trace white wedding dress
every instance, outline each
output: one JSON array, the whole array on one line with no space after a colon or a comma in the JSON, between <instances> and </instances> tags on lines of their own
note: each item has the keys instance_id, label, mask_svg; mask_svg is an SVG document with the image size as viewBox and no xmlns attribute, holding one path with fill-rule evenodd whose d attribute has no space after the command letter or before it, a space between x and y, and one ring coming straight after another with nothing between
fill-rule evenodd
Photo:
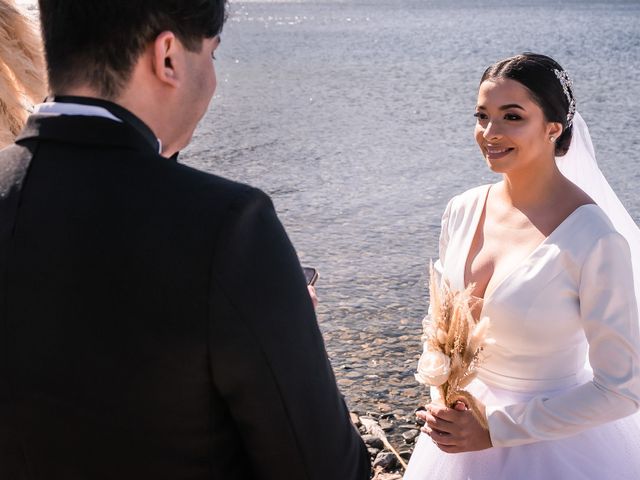
<instances>
[{"instance_id":1,"label":"white wedding dress","mask_svg":"<svg viewBox=\"0 0 640 480\"><path fill-rule=\"evenodd\" d=\"M493 345L487 346L478 377L468 389L486 405L492 448L475 452L449 454L441 452L426 434L421 434L403 480L521 480L640 479L640 415L635 413L640 405L640 342L638 313L628 244L598 205L583 205L573 212L524 260L513 265L511 272L485 297L481 315L490 317ZM463 289L465 264L490 186L481 186L456 197L449 203L443 217L439 260L436 265L441 276L455 289ZM585 367L587 352L591 369Z\"/></svg>"}]
</instances>

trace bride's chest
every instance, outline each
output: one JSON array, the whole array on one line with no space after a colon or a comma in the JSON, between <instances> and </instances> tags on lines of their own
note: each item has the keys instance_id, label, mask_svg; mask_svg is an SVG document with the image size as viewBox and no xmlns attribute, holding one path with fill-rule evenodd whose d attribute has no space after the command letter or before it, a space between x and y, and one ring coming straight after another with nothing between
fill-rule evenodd
<instances>
[{"instance_id":1,"label":"bride's chest","mask_svg":"<svg viewBox=\"0 0 640 480\"><path fill-rule=\"evenodd\" d=\"M476 257L477 264L482 265L483 260L491 262L491 251L502 260L499 272L495 266L484 267L489 269L493 268L492 277L498 280L487 287L481 315L490 317L493 337L501 344L523 352L538 348L552 335L557 338L571 338L582 334L579 296L580 266L572 251L565 249L558 243L542 243L531 252L526 247L509 249L509 244L498 242L483 251L488 255ZM461 235L457 239L455 234L451 239L443 267L444 278L456 289L465 288L465 256L470 242Z\"/></svg>"},{"instance_id":2,"label":"bride's chest","mask_svg":"<svg viewBox=\"0 0 640 480\"><path fill-rule=\"evenodd\" d=\"M464 268L464 285L475 284L474 295L482 297L491 292L496 286L500 284L502 279L508 276L512 270L524 261L544 240L544 236L534 229L522 229L518 230L489 228L481 229L479 228L471 243Z\"/></svg>"}]
</instances>

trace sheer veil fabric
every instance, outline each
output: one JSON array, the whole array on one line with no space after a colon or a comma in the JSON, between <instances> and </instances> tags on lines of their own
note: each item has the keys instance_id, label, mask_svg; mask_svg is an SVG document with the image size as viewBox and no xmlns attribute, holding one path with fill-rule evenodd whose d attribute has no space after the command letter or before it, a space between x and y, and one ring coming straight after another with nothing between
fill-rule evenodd
<instances>
[{"instance_id":1,"label":"sheer veil fabric","mask_svg":"<svg viewBox=\"0 0 640 480\"><path fill-rule=\"evenodd\" d=\"M597 164L594 149L587 125L581 115L576 111L573 121L573 127L572 138L569 150L564 156L556 158L556 162L562 174L579 187L593 199L607 215L618 232L625 237L630 246L634 279L636 303L638 307L640 316L640 230L607 181Z\"/></svg>"}]
</instances>

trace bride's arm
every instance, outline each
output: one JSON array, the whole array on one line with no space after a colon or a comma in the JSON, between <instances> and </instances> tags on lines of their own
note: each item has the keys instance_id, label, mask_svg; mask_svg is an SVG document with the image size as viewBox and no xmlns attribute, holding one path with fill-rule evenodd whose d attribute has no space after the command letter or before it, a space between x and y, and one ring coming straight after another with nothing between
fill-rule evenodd
<instances>
[{"instance_id":1,"label":"bride's arm","mask_svg":"<svg viewBox=\"0 0 640 480\"><path fill-rule=\"evenodd\" d=\"M499 407L486 406L491 439L494 446L507 447L570 436L589 428L627 416L637 411L640 406L640 339L637 301L635 295L629 247L623 237L616 233L610 233L599 239L591 250L582 267L579 291L581 317L585 334L589 343L589 360L594 373L592 381L552 397L540 396L525 403Z\"/></svg>"}]
</instances>

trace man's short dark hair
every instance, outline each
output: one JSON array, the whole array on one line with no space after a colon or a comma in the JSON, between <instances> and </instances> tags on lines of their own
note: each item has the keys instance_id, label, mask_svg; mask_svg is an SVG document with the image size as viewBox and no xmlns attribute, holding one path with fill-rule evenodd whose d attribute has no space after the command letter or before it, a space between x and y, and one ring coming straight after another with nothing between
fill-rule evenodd
<instances>
[{"instance_id":1,"label":"man's short dark hair","mask_svg":"<svg viewBox=\"0 0 640 480\"><path fill-rule=\"evenodd\" d=\"M51 90L56 93L70 87L89 85L97 90L104 98L115 99L130 78L134 64L147 46L163 31L172 31L190 51L200 51L204 38L213 38L221 32L226 16L226 0L38 0Z\"/></svg>"}]
</instances>

